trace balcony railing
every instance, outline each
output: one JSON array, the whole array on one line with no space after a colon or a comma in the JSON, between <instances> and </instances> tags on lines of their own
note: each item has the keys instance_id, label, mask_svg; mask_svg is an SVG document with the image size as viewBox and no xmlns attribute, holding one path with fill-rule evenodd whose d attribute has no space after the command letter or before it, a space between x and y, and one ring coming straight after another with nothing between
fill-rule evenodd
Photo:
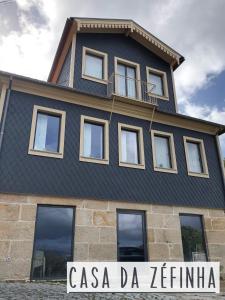
<instances>
[{"instance_id":1,"label":"balcony railing","mask_svg":"<svg viewBox=\"0 0 225 300\"><path fill-rule=\"evenodd\" d=\"M157 98L151 94L152 91L155 85L150 83L139 80L129 77L118 74L113 73L110 77L108 83L107 89L108 97L116 96L146 103L155 106L157 106Z\"/></svg>"}]
</instances>

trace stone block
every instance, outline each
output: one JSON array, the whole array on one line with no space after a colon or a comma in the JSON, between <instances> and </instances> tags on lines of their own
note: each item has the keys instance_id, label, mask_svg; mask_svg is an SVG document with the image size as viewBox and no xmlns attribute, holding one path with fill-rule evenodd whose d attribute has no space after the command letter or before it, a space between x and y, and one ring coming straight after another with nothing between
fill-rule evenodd
<instances>
[{"instance_id":1,"label":"stone block","mask_svg":"<svg viewBox=\"0 0 225 300\"><path fill-rule=\"evenodd\" d=\"M179 230L167 229L155 229L155 242L162 243L181 243L181 234Z\"/></svg>"},{"instance_id":2,"label":"stone block","mask_svg":"<svg viewBox=\"0 0 225 300\"><path fill-rule=\"evenodd\" d=\"M0 241L0 259L4 259L8 257L10 244L10 241Z\"/></svg>"},{"instance_id":3,"label":"stone block","mask_svg":"<svg viewBox=\"0 0 225 300\"><path fill-rule=\"evenodd\" d=\"M15 203L19 204L20 203L27 203L28 201L28 197L27 195L23 195L9 194L0 194L0 202Z\"/></svg>"},{"instance_id":4,"label":"stone block","mask_svg":"<svg viewBox=\"0 0 225 300\"><path fill-rule=\"evenodd\" d=\"M19 210L20 206L18 204L0 203L0 220L10 221L14 221L18 220L19 216Z\"/></svg>"},{"instance_id":5,"label":"stone block","mask_svg":"<svg viewBox=\"0 0 225 300\"><path fill-rule=\"evenodd\" d=\"M155 238L154 229L151 229L151 228L147 230L147 242L151 243L155 242Z\"/></svg>"},{"instance_id":6,"label":"stone block","mask_svg":"<svg viewBox=\"0 0 225 300\"><path fill-rule=\"evenodd\" d=\"M50 197L32 196L28 196L28 202L34 204L44 204L61 205L69 205L81 208L82 206L83 208L83 200L78 199L74 198L62 198Z\"/></svg>"},{"instance_id":7,"label":"stone block","mask_svg":"<svg viewBox=\"0 0 225 300\"><path fill-rule=\"evenodd\" d=\"M181 244L169 244L170 258L170 259L174 259L176 260L177 258L177 261L183 261L183 249Z\"/></svg>"},{"instance_id":8,"label":"stone block","mask_svg":"<svg viewBox=\"0 0 225 300\"><path fill-rule=\"evenodd\" d=\"M137 203L127 202L109 201L109 210L114 211L117 209L125 209L138 210L142 210L147 212L150 213L152 212L152 205L150 204Z\"/></svg>"},{"instance_id":9,"label":"stone block","mask_svg":"<svg viewBox=\"0 0 225 300\"><path fill-rule=\"evenodd\" d=\"M169 259L169 248L167 244L157 243L149 243L149 257L150 261L163 261Z\"/></svg>"},{"instance_id":10,"label":"stone block","mask_svg":"<svg viewBox=\"0 0 225 300\"><path fill-rule=\"evenodd\" d=\"M108 208L108 201L105 201L101 200L103 201L89 200L84 200L84 207L90 209L103 210L107 210Z\"/></svg>"},{"instance_id":11,"label":"stone block","mask_svg":"<svg viewBox=\"0 0 225 300\"><path fill-rule=\"evenodd\" d=\"M212 221L212 226L213 230L223 230L225 231L225 217L221 218L213 218ZM223 233L225 234L225 232Z\"/></svg>"},{"instance_id":12,"label":"stone block","mask_svg":"<svg viewBox=\"0 0 225 300\"><path fill-rule=\"evenodd\" d=\"M204 229L207 230L212 230L213 229L212 226L212 219L208 217L205 217L204 220Z\"/></svg>"},{"instance_id":13,"label":"stone block","mask_svg":"<svg viewBox=\"0 0 225 300\"><path fill-rule=\"evenodd\" d=\"M209 216L212 217L225 217L225 215L224 210L218 209L209 209Z\"/></svg>"},{"instance_id":14,"label":"stone block","mask_svg":"<svg viewBox=\"0 0 225 300\"><path fill-rule=\"evenodd\" d=\"M33 245L33 240L31 241L12 241L11 247L11 251L9 257L10 255L11 259L30 259L31 261L32 257Z\"/></svg>"},{"instance_id":15,"label":"stone block","mask_svg":"<svg viewBox=\"0 0 225 300\"><path fill-rule=\"evenodd\" d=\"M74 260L77 261L87 261L88 259L88 243L75 243L74 256Z\"/></svg>"},{"instance_id":16,"label":"stone block","mask_svg":"<svg viewBox=\"0 0 225 300\"><path fill-rule=\"evenodd\" d=\"M174 214L184 213L191 214L195 214L204 215L206 217L210 216L209 215L209 210L205 208L201 208L187 207L174 207Z\"/></svg>"},{"instance_id":17,"label":"stone block","mask_svg":"<svg viewBox=\"0 0 225 300\"><path fill-rule=\"evenodd\" d=\"M31 205L27 204L29 205L21 205L21 218L19 219L26 221L35 221L36 217L36 212L37 206L35 205Z\"/></svg>"},{"instance_id":18,"label":"stone block","mask_svg":"<svg viewBox=\"0 0 225 300\"><path fill-rule=\"evenodd\" d=\"M163 228L163 223L164 225L163 219L163 215L157 214L147 214L147 228Z\"/></svg>"},{"instance_id":19,"label":"stone block","mask_svg":"<svg viewBox=\"0 0 225 300\"><path fill-rule=\"evenodd\" d=\"M209 253L210 257L217 257L224 258L225 260L225 244L223 245L217 244L219 245L209 245L208 250L209 248Z\"/></svg>"},{"instance_id":20,"label":"stone block","mask_svg":"<svg viewBox=\"0 0 225 300\"><path fill-rule=\"evenodd\" d=\"M180 220L178 215L164 215L163 220L163 227L165 228L172 229L176 229L180 228Z\"/></svg>"},{"instance_id":21,"label":"stone block","mask_svg":"<svg viewBox=\"0 0 225 300\"><path fill-rule=\"evenodd\" d=\"M75 229L75 245L78 241L78 243L95 243L99 242L99 228L95 227L83 226L76 226Z\"/></svg>"},{"instance_id":22,"label":"stone block","mask_svg":"<svg viewBox=\"0 0 225 300\"><path fill-rule=\"evenodd\" d=\"M18 221L19 222L11 221L0 221L0 240L25 240L33 240L34 232L34 222L30 222Z\"/></svg>"},{"instance_id":23,"label":"stone block","mask_svg":"<svg viewBox=\"0 0 225 300\"><path fill-rule=\"evenodd\" d=\"M92 225L93 223L93 212L92 210L88 210L83 208L81 209L76 209L76 214L75 219L76 225Z\"/></svg>"},{"instance_id":24,"label":"stone block","mask_svg":"<svg viewBox=\"0 0 225 300\"><path fill-rule=\"evenodd\" d=\"M213 244L215 244L219 243L217 244L225 243L225 235L223 231L217 231L213 230L215 231L206 231L207 240L209 244L211 243Z\"/></svg>"},{"instance_id":25,"label":"stone block","mask_svg":"<svg viewBox=\"0 0 225 300\"><path fill-rule=\"evenodd\" d=\"M104 211L94 211L93 216L93 224L97 226L116 226L116 213L112 212Z\"/></svg>"},{"instance_id":26,"label":"stone block","mask_svg":"<svg viewBox=\"0 0 225 300\"><path fill-rule=\"evenodd\" d=\"M171 206L157 205L153 205L152 208L152 213L155 214L153 213L158 214L173 214L173 207Z\"/></svg>"},{"instance_id":27,"label":"stone block","mask_svg":"<svg viewBox=\"0 0 225 300\"><path fill-rule=\"evenodd\" d=\"M89 260L92 261L116 261L117 259L117 248L116 244L105 244L101 243L103 244L90 244L89 247Z\"/></svg>"},{"instance_id":28,"label":"stone block","mask_svg":"<svg viewBox=\"0 0 225 300\"><path fill-rule=\"evenodd\" d=\"M103 227L101 228L100 229L100 243L107 243L116 244L116 228L108 227Z\"/></svg>"}]
</instances>

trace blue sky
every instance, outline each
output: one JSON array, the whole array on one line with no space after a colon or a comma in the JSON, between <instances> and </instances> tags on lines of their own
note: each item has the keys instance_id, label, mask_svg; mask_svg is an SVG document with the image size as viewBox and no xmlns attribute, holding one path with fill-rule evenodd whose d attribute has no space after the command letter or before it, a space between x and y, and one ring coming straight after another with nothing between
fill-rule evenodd
<instances>
[{"instance_id":1,"label":"blue sky","mask_svg":"<svg viewBox=\"0 0 225 300\"><path fill-rule=\"evenodd\" d=\"M9 0L7 4L2 4L0 0L0 70L16 73L44 80L47 78L66 19L71 16L84 17L118 18L133 19L149 31L182 54L186 60L175 72L175 79L178 102L180 112L192 116L225 124L225 36L224 32L225 24L224 14L225 10L225 0L219 0L139 0L117 0L111 1L99 0ZM221 139L222 152L225 158L225 135Z\"/></svg>"}]
</instances>

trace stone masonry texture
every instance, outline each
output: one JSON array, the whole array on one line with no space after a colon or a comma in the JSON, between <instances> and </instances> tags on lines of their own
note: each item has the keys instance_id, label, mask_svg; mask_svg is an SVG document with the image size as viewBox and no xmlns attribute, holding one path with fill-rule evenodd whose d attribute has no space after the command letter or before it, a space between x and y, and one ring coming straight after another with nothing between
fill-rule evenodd
<instances>
[{"instance_id":1,"label":"stone masonry texture","mask_svg":"<svg viewBox=\"0 0 225 300\"><path fill-rule=\"evenodd\" d=\"M117 246L116 209L124 209L141 210L145 211L146 217L148 255L150 261L183 261L183 255L179 215L179 213L183 213L198 214L203 216L203 220L209 260L217 261L221 261L221 276L225 276L225 215L223 210L201 208L197 208L170 206L163 206L122 202L86 200L67 198L44 197L24 195L12 195L0 194L0 280L29 280L32 256L37 204L62 205L68 205L76 207L75 220L74 261L117 261Z\"/></svg>"}]
</instances>

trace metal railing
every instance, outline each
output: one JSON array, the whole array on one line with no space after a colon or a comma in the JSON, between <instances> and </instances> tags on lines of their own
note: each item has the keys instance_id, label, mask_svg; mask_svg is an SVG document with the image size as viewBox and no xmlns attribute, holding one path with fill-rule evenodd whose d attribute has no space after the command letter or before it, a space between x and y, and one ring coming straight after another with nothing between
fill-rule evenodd
<instances>
[{"instance_id":1,"label":"metal railing","mask_svg":"<svg viewBox=\"0 0 225 300\"><path fill-rule=\"evenodd\" d=\"M125 98L128 98L132 100L139 101L146 103L148 103L152 105L157 106L157 98L151 94L153 89L155 85L150 83L139 80L129 77L118 74L112 73L112 74L109 79L108 83L107 90L108 97L117 96Z\"/></svg>"}]
</instances>

